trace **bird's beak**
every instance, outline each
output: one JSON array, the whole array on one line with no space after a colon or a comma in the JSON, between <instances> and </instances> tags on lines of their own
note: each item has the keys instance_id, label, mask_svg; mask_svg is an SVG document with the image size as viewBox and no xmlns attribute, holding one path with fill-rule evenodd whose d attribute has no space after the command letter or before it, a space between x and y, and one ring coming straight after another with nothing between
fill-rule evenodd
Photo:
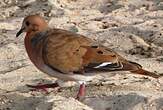
<instances>
[{"instance_id":1,"label":"bird's beak","mask_svg":"<svg viewBox=\"0 0 163 110\"><path fill-rule=\"evenodd\" d=\"M22 33L24 32L25 28L22 28L17 32L16 37L17 37Z\"/></svg>"}]
</instances>

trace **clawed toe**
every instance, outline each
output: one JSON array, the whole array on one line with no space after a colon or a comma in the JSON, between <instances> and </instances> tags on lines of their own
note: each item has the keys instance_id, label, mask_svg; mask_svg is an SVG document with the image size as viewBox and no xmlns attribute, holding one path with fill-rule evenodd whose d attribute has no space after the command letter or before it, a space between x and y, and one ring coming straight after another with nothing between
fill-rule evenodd
<instances>
[{"instance_id":1,"label":"clawed toe","mask_svg":"<svg viewBox=\"0 0 163 110\"><path fill-rule=\"evenodd\" d=\"M46 94L50 93L48 92L48 88L56 88L60 86L56 83L51 83L53 84L43 84L33 85L29 85L27 84L26 86L32 89L29 90L34 91L42 91L46 93Z\"/></svg>"}]
</instances>

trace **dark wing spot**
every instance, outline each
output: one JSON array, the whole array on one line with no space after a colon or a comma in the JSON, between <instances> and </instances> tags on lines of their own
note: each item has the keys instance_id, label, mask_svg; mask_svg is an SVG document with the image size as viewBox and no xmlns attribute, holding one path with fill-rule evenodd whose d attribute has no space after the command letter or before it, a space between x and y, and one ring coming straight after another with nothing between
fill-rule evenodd
<instances>
[{"instance_id":1,"label":"dark wing spot","mask_svg":"<svg viewBox=\"0 0 163 110\"><path fill-rule=\"evenodd\" d=\"M100 50L96 52L99 54L103 54L104 53Z\"/></svg>"},{"instance_id":2,"label":"dark wing spot","mask_svg":"<svg viewBox=\"0 0 163 110\"><path fill-rule=\"evenodd\" d=\"M90 47L94 48L98 48L98 46L94 46L96 45Z\"/></svg>"},{"instance_id":3,"label":"dark wing spot","mask_svg":"<svg viewBox=\"0 0 163 110\"><path fill-rule=\"evenodd\" d=\"M111 57L116 57L116 55L112 55Z\"/></svg>"}]
</instances>

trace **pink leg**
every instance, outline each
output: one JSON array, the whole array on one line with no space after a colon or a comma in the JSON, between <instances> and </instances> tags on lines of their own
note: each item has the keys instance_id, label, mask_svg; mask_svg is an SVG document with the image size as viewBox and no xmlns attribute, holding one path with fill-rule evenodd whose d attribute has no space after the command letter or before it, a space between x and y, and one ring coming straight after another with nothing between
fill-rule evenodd
<instances>
[{"instance_id":1,"label":"pink leg","mask_svg":"<svg viewBox=\"0 0 163 110\"><path fill-rule=\"evenodd\" d=\"M49 93L48 92L47 88L55 88L60 86L56 83L51 83L53 84L45 84L31 85L27 85L27 87L34 88L30 90L34 91L41 90L45 92L45 93Z\"/></svg>"},{"instance_id":2,"label":"pink leg","mask_svg":"<svg viewBox=\"0 0 163 110\"><path fill-rule=\"evenodd\" d=\"M84 98L85 94L85 84L83 84L85 83L81 84L78 92L76 100L77 99L78 100L82 100Z\"/></svg>"}]
</instances>

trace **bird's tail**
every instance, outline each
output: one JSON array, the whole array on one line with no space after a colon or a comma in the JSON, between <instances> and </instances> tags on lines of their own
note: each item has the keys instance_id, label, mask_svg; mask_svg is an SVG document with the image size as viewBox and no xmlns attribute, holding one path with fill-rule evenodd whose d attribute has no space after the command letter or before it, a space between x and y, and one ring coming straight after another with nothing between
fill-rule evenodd
<instances>
[{"instance_id":1,"label":"bird's tail","mask_svg":"<svg viewBox=\"0 0 163 110\"><path fill-rule=\"evenodd\" d=\"M150 72L141 68L140 69L131 71L130 72L143 75L149 76L154 78L158 78L162 76L163 76L163 75L155 74L157 73Z\"/></svg>"}]
</instances>

